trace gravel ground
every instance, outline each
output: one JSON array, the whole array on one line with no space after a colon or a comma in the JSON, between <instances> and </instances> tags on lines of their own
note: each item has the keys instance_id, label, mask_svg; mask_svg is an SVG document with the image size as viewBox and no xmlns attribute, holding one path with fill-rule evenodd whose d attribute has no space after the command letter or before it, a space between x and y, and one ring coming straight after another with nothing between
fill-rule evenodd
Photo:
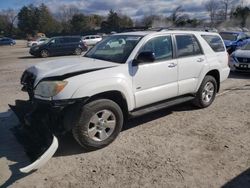
<instances>
[{"instance_id":1,"label":"gravel ground","mask_svg":"<svg viewBox=\"0 0 250 188\"><path fill-rule=\"evenodd\" d=\"M43 60L43 59L30 57L23 41L19 41L15 47L0 47L0 177L0 187L54 187L171 187L202 187L206 188L217 187L225 187L250 188L250 182L250 74L232 74L229 79L222 84L222 90L211 107L201 110L195 109L188 104L184 104L134 119L128 122L124 129L114 143L103 149L92 152L86 152L80 148L70 135L65 136L60 142L60 146L56 154L44 167L30 174L22 174L18 172L19 168L29 163L29 159L24 152L22 147L17 141L9 129L18 124L17 119L9 109L8 104L14 104L15 99L27 99L27 94L20 91L19 79L24 69ZM76 56L68 56L62 58L81 58ZM58 57L52 57L47 59L58 59Z\"/></svg>"}]
</instances>

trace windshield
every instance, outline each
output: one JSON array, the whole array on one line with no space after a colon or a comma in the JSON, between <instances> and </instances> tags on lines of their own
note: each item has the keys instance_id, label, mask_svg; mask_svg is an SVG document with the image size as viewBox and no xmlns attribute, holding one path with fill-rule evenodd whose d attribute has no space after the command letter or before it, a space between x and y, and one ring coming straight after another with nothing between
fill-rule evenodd
<instances>
[{"instance_id":1,"label":"windshield","mask_svg":"<svg viewBox=\"0 0 250 188\"><path fill-rule=\"evenodd\" d=\"M240 49L242 50L250 50L250 42L249 42Z\"/></svg>"},{"instance_id":2,"label":"windshield","mask_svg":"<svg viewBox=\"0 0 250 188\"><path fill-rule=\"evenodd\" d=\"M223 40L236 41L238 36L238 34L236 33L220 33L220 34L223 39Z\"/></svg>"},{"instance_id":3,"label":"windshield","mask_svg":"<svg viewBox=\"0 0 250 188\"><path fill-rule=\"evenodd\" d=\"M142 37L143 36L133 35L115 35L108 37L103 40L85 54L85 58L86 57L97 59L114 62L119 63L125 63L130 54Z\"/></svg>"}]
</instances>

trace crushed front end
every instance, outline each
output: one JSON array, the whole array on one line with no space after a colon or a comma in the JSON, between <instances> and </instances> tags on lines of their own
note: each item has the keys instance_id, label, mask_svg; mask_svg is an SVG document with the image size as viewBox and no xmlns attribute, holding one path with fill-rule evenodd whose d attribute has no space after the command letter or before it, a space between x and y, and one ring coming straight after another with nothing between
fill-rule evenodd
<instances>
[{"instance_id":1,"label":"crushed front end","mask_svg":"<svg viewBox=\"0 0 250 188\"><path fill-rule=\"evenodd\" d=\"M34 85L36 77L32 72L25 71L21 78L21 83L23 86L22 91L28 92L29 100L25 101L16 101L15 106L10 106L12 110L16 115L20 122L20 126L15 130L15 134L20 142L24 145L26 152L30 158L33 163L19 171L26 173L38 168L42 165L46 163L53 155L56 151L58 147L58 142L57 137L71 130L73 126L77 123L80 111L81 106L85 99L63 100L45 100L37 99L34 94L35 89Z\"/></svg>"}]
</instances>

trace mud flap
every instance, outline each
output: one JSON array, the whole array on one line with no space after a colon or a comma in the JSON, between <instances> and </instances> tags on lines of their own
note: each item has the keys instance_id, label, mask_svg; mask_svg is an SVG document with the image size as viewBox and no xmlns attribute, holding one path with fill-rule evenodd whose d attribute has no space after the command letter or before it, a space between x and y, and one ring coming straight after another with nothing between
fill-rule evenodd
<instances>
[{"instance_id":1,"label":"mud flap","mask_svg":"<svg viewBox=\"0 0 250 188\"><path fill-rule=\"evenodd\" d=\"M19 170L24 173L28 173L41 167L47 163L52 157L57 150L58 146L58 139L50 129L49 119L46 113L38 111L34 108L33 104L29 101L16 101L16 106L9 106L16 115L20 121L20 125L13 129L14 134L19 142L23 145L26 153L30 159L32 163L25 167Z\"/></svg>"},{"instance_id":2,"label":"mud flap","mask_svg":"<svg viewBox=\"0 0 250 188\"><path fill-rule=\"evenodd\" d=\"M20 171L24 173L28 173L41 167L47 163L52 157L57 150L58 146L58 141L57 137L53 135L53 140L51 146L46 150L44 154L35 161L29 165L20 169Z\"/></svg>"}]
</instances>

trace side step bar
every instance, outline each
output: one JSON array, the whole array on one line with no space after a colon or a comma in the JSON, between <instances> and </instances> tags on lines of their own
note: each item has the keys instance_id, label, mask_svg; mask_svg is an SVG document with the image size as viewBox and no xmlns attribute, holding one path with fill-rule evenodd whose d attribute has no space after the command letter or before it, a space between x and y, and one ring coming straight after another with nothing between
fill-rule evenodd
<instances>
[{"instance_id":1,"label":"side step bar","mask_svg":"<svg viewBox=\"0 0 250 188\"><path fill-rule=\"evenodd\" d=\"M156 111L173 106L193 100L196 97L188 95L190 96L185 96L179 97L172 99L171 99L161 102L150 105L148 105L144 107L142 107L131 112L130 111L130 116L135 117L150 113Z\"/></svg>"}]
</instances>

